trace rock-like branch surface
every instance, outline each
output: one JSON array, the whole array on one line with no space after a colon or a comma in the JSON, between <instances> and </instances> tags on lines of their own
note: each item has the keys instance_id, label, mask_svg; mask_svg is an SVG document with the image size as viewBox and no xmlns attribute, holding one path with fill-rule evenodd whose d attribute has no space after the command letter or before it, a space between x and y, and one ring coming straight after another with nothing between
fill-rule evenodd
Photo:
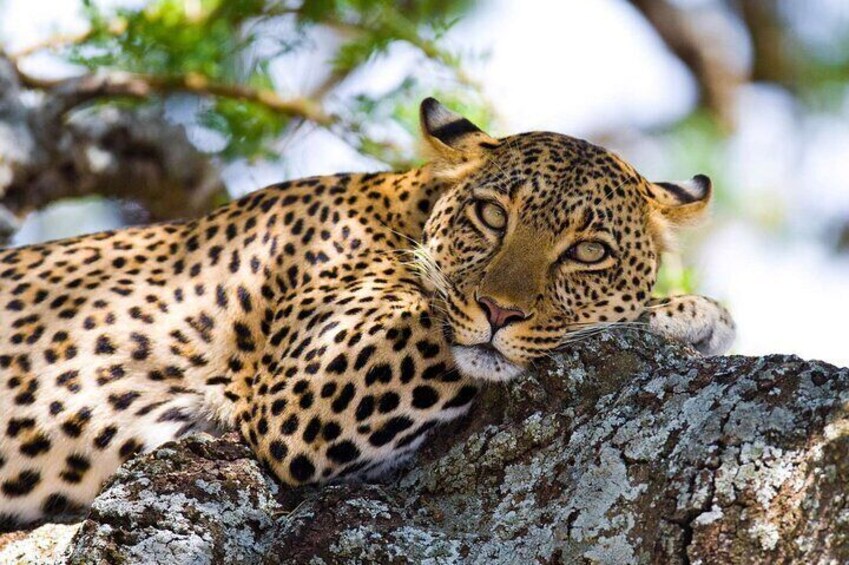
<instances>
[{"instance_id":1,"label":"rock-like branch surface","mask_svg":"<svg viewBox=\"0 0 849 565\"><path fill-rule=\"evenodd\" d=\"M218 439L198 437L167 445L124 466L98 498L67 552L71 563L147 563L154 559L169 563L308 563L420 563L429 558L434 563L656 563L845 562L849 559L849 469L846 402L849 398L849 370L787 356L702 358L684 348L647 335L604 334L577 345L548 364L511 383L490 386L466 421L439 430L413 466L385 484L345 484L316 489L289 489L278 485L234 435Z\"/></svg>"}]
</instances>

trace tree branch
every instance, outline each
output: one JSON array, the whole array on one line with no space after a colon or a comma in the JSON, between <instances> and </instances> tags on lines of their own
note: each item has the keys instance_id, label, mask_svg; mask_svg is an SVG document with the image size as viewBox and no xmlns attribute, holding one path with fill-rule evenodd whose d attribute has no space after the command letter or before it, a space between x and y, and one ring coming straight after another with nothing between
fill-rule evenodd
<instances>
[{"instance_id":1,"label":"tree branch","mask_svg":"<svg viewBox=\"0 0 849 565\"><path fill-rule=\"evenodd\" d=\"M60 34L52 36L42 41L29 46L13 53L7 53L7 58L16 63L22 59L44 50L49 50L62 48L83 43L90 39L95 32L91 29L79 34Z\"/></svg>"},{"instance_id":2,"label":"tree branch","mask_svg":"<svg viewBox=\"0 0 849 565\"><path fill-rule=\"evenodd\" d=\"M752 80L774 82L792 89L796 85L798 70L796 63L790 55L795 52L792 39L779 19L779 8L775 0L761 0L756 2L739 2L738 7L741 19L748 32L752 42L753 54Z\"/></svg>"},{"instance_id":3,"label":"tree branch","mask_svg":"<svg viewBox=\"0 0 849 565\"><path fill-rule=\"evenodd\" d=\"M310 121L326 128L338 121L336 117L327 113L316 102L303 98L284 99L271 90L253 88L241 85L215 83L198 74L190 74L180 77L169 77L119 72L107 72L60 80L45 80L20 73L22 83L29 88L49 91L62 101L62 113L91 100L108 97L125 97L145 99L155 94L166 94L176 92L187 92L202 96L213 96L245 101L260 105L276 113Z\"/></svg>"},{"instance_id":4,"label":"tree branch","mask_svg":"<svg viewBox=\"0 0 849 565\"><path fill-rule=\"evenodd\" d=\"M725 63L712 47L710 42L683 9L666 0L629 0L630 4L647 20L674 55L685 64L692 73L698 85L702 104L727 126L732 123L733 104L732 99L733 91L742 79L735 70Z\"/></svg>"},{"instance_id":5,"label":"tree branch","mask_svg":"<svg viewBox=\"0 0 849 565\"><path fill-rule=\"evenodd\" d=\"M21 102L23 88L20 71L11 60L0 52L0 122L5 127L0 129L0 246L27 214L58 200L96 194L109 198L139 203L147 213L145 220L157 221L203 215L228 197L216 167L190 143L182 128L169 123L156 108L126 110L114 107L97 108L95 112L78 114L66 119L56 111L67 103L53 91L44 89L44 95L29 103Z\"/></svg>"}]
</instances>

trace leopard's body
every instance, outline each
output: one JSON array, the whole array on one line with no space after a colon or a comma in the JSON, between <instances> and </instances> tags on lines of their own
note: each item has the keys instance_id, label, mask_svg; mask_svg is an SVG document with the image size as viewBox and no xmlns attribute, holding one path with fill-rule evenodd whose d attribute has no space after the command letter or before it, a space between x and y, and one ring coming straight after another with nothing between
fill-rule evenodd
<instances>
[{"instance_id":1,"label":"leopard's body","mask_svg":"<svg viewBox=\"0 0 849 565\"><path fill-rule=\"evenodd\" d=\"M526 134L497 141L432 102L425 104L423 120L427 136L442 154L435 163L406 173L346 174L288 182L255 192L198 220L161 224L0 251L0 514L22 522L88 504L122 460L193 431L236 429L282 481L295 485L378 471L413 452L431 427L464 413L482 380L506 379L588 323L635 320L648 305L664 228L650 219L652 191L660 191L606 150L557 134ZM553 267L567 244L591 228L616 250L607 268ZM511 221L497 235L480 226L468 208L482 197L500 202ZM716 320L690 340L699 342L716 334ZM678 193L685 207L707 198Z\"/></svg>"}]
</instances>

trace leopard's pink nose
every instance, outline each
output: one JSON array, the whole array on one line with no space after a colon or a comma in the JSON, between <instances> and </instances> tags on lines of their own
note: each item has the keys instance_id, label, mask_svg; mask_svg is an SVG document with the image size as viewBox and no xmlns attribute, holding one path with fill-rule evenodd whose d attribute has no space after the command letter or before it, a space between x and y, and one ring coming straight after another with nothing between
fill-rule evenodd
<instances>
[{"instance_id":1,"label":"leopard's pink nose","mask_svg":"<svg viewBox=\"0 0 849 565\"><path fill-rule=\"evenodd\" d=\"M483 295L476 300L486 314L493 334L503 327L511 323L517 322L528 318L528 314L519 308L501 306L493 299Z\"/></svg>"}]
</instances>

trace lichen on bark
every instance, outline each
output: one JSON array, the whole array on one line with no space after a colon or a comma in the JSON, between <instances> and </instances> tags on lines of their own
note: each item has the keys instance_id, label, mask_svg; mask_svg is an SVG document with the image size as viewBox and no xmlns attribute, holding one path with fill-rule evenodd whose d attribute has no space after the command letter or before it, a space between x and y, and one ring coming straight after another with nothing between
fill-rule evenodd
<instances>
[{"instance_id":1,"label":"lichen on bark","mask_svg":"<svg viewBox=\"0 0 849 565\"><path fill-rule=\"evenodd\" d=\"M511 383L487 386L469 417L437 431L412 465L379 484L339 484L321 488L291 489L278 485L234 434L220 438L200 436L167 445L124 466L100 495L65 554L69 563L521 563L727 563L761 561L842 562L849 560L849 472L846 403L849 398L849 370L787 356L702 358L684 347L641 333L605 333L580 343Z\"/></svg>"}]
</instances>

